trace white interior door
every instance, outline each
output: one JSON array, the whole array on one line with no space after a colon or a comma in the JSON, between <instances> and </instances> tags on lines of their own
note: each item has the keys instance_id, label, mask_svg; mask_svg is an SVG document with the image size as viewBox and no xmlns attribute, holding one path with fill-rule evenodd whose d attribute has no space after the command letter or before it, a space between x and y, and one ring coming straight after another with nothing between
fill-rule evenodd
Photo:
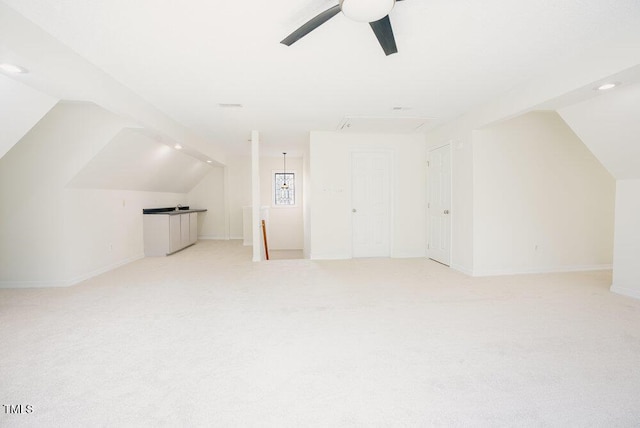
<instances>
[{"instance_id":1,"label":"white interior door","mask_svg":"<svg viewBox=\"0 0 640 428\"><path fill-rule=\"evenodd\" d=\"M352 257L390 257L390 154L385 152L354 152L351 159L352 173Z\"/></svg>"},{"instance_id":2,"label":"white interior door","mask_svg":"<svg viewBox=\"0 0 640 428\"><path fill-rule=\"evenodd\" d=\"M447 145L429 152L428 185L429 192L428 201L428 246L427 253L428 257L446 265L450 265L451 225L451 218L450 214L451 206L451 157L450 146Z\"/></svg>"}]
</instances>

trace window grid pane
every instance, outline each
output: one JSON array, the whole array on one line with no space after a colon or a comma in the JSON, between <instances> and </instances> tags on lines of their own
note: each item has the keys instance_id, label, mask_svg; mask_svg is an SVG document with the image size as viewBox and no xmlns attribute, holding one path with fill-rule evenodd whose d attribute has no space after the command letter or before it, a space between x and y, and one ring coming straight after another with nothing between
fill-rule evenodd
<instances>
[{"instance_id":1,"label":"window grid pane","mask_svg":"<svg viewBox=\"0 0 640 428\"><path fill-rule=\"evenodd\" d=\"M274 185L275 205L295 205L295 173L275 173L274 178ZM283 188L283 186L286 182L286 188Z\"/></svg>"}]
</instances>

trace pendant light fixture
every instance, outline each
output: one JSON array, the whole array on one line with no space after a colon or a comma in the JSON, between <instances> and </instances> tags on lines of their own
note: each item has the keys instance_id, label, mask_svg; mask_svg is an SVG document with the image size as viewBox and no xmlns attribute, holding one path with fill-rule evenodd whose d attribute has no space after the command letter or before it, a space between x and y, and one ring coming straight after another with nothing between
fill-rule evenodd
<instances>
[{"instance_id":1,"label":"pendant light fixture","mask_svg":"<svg viewBox=\"0 0 640 428\"><path fill-rule=\"evenodd\" d=\"M281 186L281 189L286 190L290 187L289 186L287 182L286 167L286 152L283 152L283 182Z\"/></svg>"}]
</instances>

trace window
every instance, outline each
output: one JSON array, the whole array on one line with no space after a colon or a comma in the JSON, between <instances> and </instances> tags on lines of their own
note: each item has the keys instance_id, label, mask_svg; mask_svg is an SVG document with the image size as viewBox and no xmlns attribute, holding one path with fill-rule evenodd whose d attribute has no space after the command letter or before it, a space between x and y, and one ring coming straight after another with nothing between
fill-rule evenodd
<instances>
[{"instance_id":1,"label":"window","mask_svg":"<svg viewBox=\"0 0 640 428\"><path fill-rule=\"evenodd\" d=\"M291 172L284 173L280 172L276 172L274 175L273 185L274 205L279 206L295 206L295 173Z\"/></svg>"}]
</instances>

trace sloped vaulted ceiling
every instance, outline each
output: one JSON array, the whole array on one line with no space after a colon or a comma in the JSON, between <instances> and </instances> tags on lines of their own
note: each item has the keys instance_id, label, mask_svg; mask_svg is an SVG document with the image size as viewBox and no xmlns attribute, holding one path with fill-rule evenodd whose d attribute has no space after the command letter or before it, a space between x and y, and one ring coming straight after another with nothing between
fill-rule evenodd
<instances>
[{"instance_id":1,"label":"sloped vaulted ceiling","mask_svg":"<svg viewBox=\"0 0 640 428\"><path fill-rule=\"evenodd\" d=\"M0 74L0 159L56 104L57 99L47 95L19 82L4 76Z\"/></svg>"},{"instance_id":2,"label":"sloped vaulted ceiling","mask_svg":"<svg viewBox=\"0 0 640 428\"><path fill-rule=\"evenodd\" d=\"M181 144L205 157L221 163L225 161L224 153L218 144L210 140L206 140L150 103L131 88L124 85L113 77L43 29L0 0L0 63L10 63L19 65L30 72L23 74L13 74L0 72L0 77L12 80L15 86L24 85L56 100L91 102L154 133ZM12 93L3 91L1 96L10 102L7 121L20 120L20 112L27 107L19 102L25 97L12 98ZM67 6L62 3L50 3L56 9ZM43 3L33 4L36 8L41 6L47 9Z\"/></svg>"},{"instance_id":3,"label":"sloped vaulted ceiling","mask_svg":"<svg viewBox=\"0 0 640 428\"><path fill-rule=\"evenodd\" d=\"M144 134L140 129L125 128L119 133L68 183L67 187L74 188L114 189L182 193L189 192L203 177L211 171L211 167L204 162L184 154L165 144L155 141Z\"/></svg>"},{"instance_id":4,"label":"sloped vaulted ceiling","mask_svg":"<svg viewBox=\"0 0 640 428\"><path fill-rule=\"evenodd\" d=\"M640 82L611 89L600 96L563 108L559 110L560 115L607 169L617 179L640 179Z\"/></svg>"}]
</instances>

